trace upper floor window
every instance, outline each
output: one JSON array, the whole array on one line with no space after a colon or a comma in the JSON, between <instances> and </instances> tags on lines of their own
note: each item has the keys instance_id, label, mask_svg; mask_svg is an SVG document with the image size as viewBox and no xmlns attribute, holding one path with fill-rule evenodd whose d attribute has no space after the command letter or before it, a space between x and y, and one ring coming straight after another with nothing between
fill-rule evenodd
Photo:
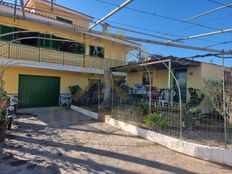
<instances>
[{"instance_id":1,"label":"upper floor window","mask_svg":"<svg viewBox=\"0 0 232 174\"><path fill-rule=\"evenodd\" d=\"M104 48L103 47L95 46L90 45L90 56L104 58Z\"/></svg>"},{"instance_id":2,"label":"upper floor window","mask_svg":"<svg viewBox=\"0 0 232 174\"><path fill-rule=\"evenodd\" d=\"M14 31L14 29L15 28L11 27L0 25L0 34L5 34L10 33ZM9 34L11 35L8 35L0 37L1 41L2 40L10 41L14 39L13 34Z\"/></svg>"},{"instance_id":3,"label":"upper floor window","mask_svg":"<svg viewBox=\"0 0 232 174\"><path fill-rule=\"evenodd\" d=\"M80 54L84 54L85 52L85 48L84 44L75 42L76 43L72 42L60 42L59 50L62 51L72 53Z\"/></svg>"},{"instance_id":4,"label":"upper floor window","mask_svg":"<svg viewBox=\"0 0 232 174\"><path fill-rule=\"evenodd\" d=\"M73 22L73 21L67 19L57 16L56 19L57 20L64 23L71 24L72 26Z\"/></svg>"}]
</instances>

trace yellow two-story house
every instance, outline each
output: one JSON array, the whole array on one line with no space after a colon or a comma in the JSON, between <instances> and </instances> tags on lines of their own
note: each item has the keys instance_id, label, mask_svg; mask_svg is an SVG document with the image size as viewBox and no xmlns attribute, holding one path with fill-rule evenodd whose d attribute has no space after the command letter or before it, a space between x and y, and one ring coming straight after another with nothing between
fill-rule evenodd
<instances>
[{"instance_id":1,"label":"yellow two-story house","mask_svg":"<svg viewBox=\"0 0 232 174\"><path fill-rule=\"evenodd\" d=\"M93 21L93 18L87 15L67 8L57 4L51 5L50 1L42 0L28 0L25 6L25 16L21 7L14 8L13 4L6 3L1 1L0 4L0 60L1 72L4 72L3 77L5 84L4 88L8 94L18 96L20 108L54 106L58 106L69 94L69 86L79 85L83 89L87 88L91 80L103 80L105 69L112 67L126 64L126 56L129 51L139 48L141 46L108 33L104 25L102 32L87 29ZM116 77L120 78L126 75L122 73L115 73Z\"/></svg>"}]
</instances>

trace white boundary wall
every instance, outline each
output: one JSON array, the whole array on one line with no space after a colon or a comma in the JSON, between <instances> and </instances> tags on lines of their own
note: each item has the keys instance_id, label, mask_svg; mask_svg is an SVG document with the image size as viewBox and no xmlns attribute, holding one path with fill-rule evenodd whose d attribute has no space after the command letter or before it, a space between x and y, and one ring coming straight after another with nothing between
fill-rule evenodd
<instances>
[{"instance_id":1,"label":"white boundary wall","mask_svg":"<svg viewBox=\"0 0 232 174\"><path fill-rule=\"evenodd\" d=\"M88 117L90 117L96 120L98 120L98 113L93 112L83 108L72 105L71 104L71 109L76 111Z\"/></svg>"},{"instance_id":2,"label":"white boundary wall","mask_svg":"<svg viewBox=\"0 0 232 174\"><path fill-rule=\"evenodd\" d=\"M109 115L105 115L105 122L110 125L121 129L125 131L138 136L154 142L159 144L170 149L186 155L205 160L230 166L232 166L232 149L228 149L216 147L212 147L181 140L173 137L168 136L145 129L126 123L122 121L119 121L113 118Z\"/></svg>"}]
</instances>

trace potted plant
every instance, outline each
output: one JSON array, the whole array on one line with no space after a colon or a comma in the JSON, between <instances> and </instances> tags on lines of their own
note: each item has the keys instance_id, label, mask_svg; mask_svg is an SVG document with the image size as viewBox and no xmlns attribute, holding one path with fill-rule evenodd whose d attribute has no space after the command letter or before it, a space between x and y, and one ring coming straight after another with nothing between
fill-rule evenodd
<instances>
[{"instance_id":1,"label":"potted plant","mask_svg":"<svg viewBox=\"0 0 232 174\"><path fill-rule=\"evenodd\" d=\"M8 94L2 89L4 88L0 88L0 160L2 156L2 154L3 146L5 138L6 126L6 110L8 106L9 108L10 102L10 97L6 95Z\"/></svg>"},{"instance_id":2,"label":"potted plant","mask_svg":"<svg viewBox=\"0 0 232 174\"><path fill-rule=\"evenodd\" d=\"M72 100L72 102L78 103L79 99L80 101L82 89L81 88L79 85L74 85L76 86L70 86L69 89L71 94Z\"/></svg>"},{"instance_id":3,"label":"potted plant","mask_svg":"<svg viewBox=\"0 0 232 174\"><path fill-rule=\"evenodd\" d=\"M8 107L10 106L10 98L4 90L2 97L2 110L4 110Z\"/></svg>"}]
</instances>

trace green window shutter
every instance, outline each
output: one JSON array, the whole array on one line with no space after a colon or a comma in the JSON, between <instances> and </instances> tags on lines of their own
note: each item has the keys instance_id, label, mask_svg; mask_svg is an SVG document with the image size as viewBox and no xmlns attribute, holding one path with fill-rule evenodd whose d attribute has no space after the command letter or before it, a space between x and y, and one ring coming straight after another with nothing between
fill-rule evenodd
<instances>
[{"instance_id":1,"label":"green window shutter","mask_svg":"<svg viewBox=\"0 0 232 174\"><path fill-rule=\"evenodd\" d=\"M102 47L90 45L89 49L90 47L89 51L90 50L89 54L90 56L104 58L104 48Z\"/></svg>"},{"instance_id":2,"label":"green window shutter","mask_svg":"<svg viewBox=\"0 0 232 174\"><path fill-rule=\"evenodd\" d=\"M75 43L75 47L74 51L75 49L74 53L80 54L84 54L85 52L85 48L84 44L80 43Z\"/></svg>"}]
</instances>

